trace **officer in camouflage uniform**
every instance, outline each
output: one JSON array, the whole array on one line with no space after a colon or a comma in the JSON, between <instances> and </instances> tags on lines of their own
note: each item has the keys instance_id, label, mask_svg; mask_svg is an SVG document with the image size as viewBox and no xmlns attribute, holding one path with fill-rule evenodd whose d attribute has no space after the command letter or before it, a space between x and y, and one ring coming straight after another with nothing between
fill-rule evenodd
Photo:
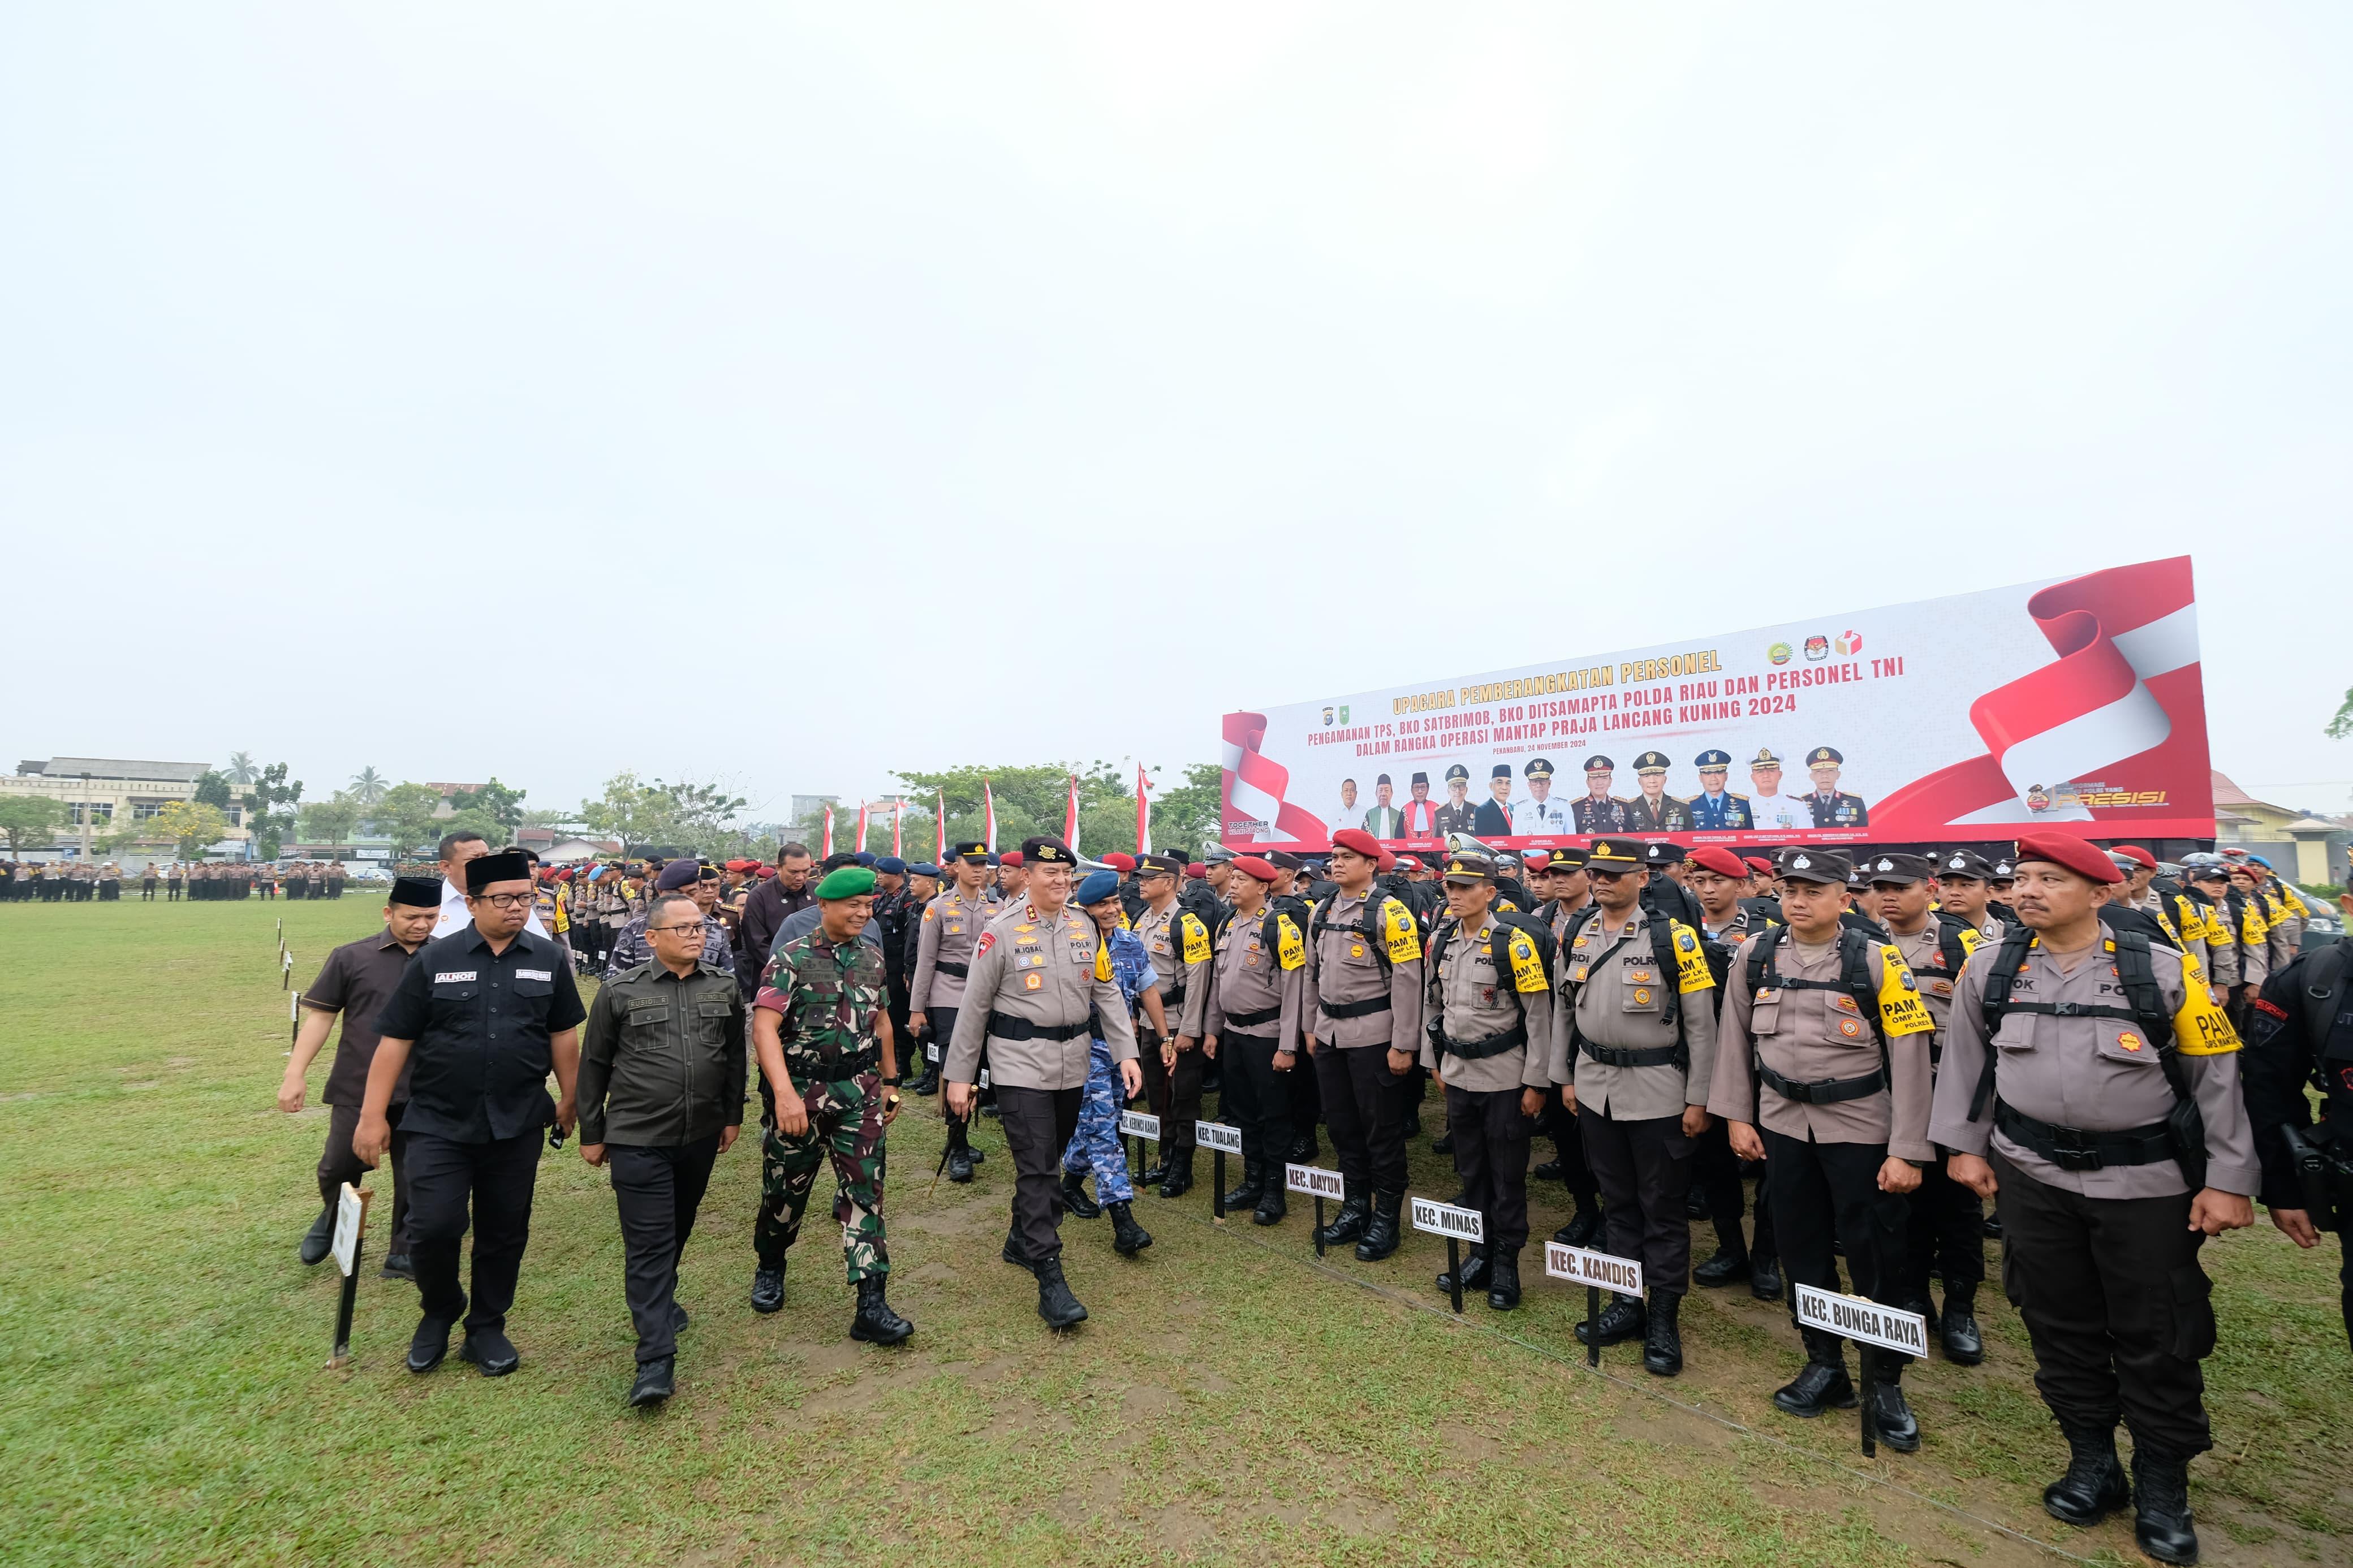
<instances>
[{"instance_id":1,"label":"officer in camouflage uniform","mask_svg":"<svg viewBox=\"0 0 2353 1568\"><path fill-rule=\"evenodd\" d=\"M1113 1220L1115 1251L1130 1258L1152 1244L1152 1237L1132 1217L1134 1189L1120 1133L1120 1110L1127 1096L1100 1026L1090 1040L1090 1063L1077 1126L1062 1154L1062 1195L1065 1207L1079 1219L1091 1219L1106 1211ZM1124 924L1116 870L1094 870L1074 889L1071 902L1094 922L1109 950L1113 976L1132 1012L1141 1006L1156 1037L1166 1035L1166 1022L1155 986L1157 976L1142 941ZM1088 1199L1082 1184L1089 1170L1096 1176L1096 1198Z\"/></svg>"},{"instance_id":2,"label":"officer in camouflage uniform","mask_svg":"<svg viewBox=\"0 0 2353 1568\"><path fill-rule=\"evenodd\" d=\"M758 1261L751 1301L756 1310L772 1313L782 1305L786 1255L796 1239L819 1164L830 1157L839 1187L834 1213L842 1226L849 1280L859 1294L850 1336L881 1344L898 1344L912 1334L914 1326L891 1310L883 1293L889 1261L881 1203L885 1164L884 1134L900 1104L882 954L860 936L871 915L877 876L868 868L846 866L828 874L816 890L822 916L816 929L782 944L770 961L754 1000L754 1036L758 1062L774 1095L774 1119L763 1140L763 1194L754 1235Z\"/></svg>"}]
</instances>

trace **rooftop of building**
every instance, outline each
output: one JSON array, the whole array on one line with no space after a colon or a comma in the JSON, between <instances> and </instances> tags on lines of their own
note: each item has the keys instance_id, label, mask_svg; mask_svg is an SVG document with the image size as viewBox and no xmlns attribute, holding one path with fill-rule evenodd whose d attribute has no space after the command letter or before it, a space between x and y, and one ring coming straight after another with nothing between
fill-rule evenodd
<instances>
[{"instance_id":1,"label":"rooftop of building","mask_svg":"<svg viewBox=\"0 0 2353 1568\"><path fill-rule=\"evenodd\" d=\"M150 781L191 784L210 769L208 763L79 757L54 757L45 760L35 759L20 760L17 774L58 778L78 778L86 773L94 779Z\"/></svg>"}]
</instances>

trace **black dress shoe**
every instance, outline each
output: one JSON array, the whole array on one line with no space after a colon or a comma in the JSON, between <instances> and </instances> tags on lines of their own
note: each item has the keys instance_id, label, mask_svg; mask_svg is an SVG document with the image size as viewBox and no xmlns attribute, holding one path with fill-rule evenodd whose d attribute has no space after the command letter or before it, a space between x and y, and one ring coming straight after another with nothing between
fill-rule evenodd
<instances>
[{"instance_id":1,"label":"black dress shoe","mask_svg":"<svg viewBox=\"0 0 2353 1568\"><path fill-rule=\"evenodd\" d=\"M674 1335L684 1331L691 1324L691 1318L687 1310L681 1305L673 1301L672 1330Z\"/></svg>"},{"instance_id":2,"label":"black dress shoe","mask_svg":"<svg viewBox=\"0 0 2353 1568\"><path fill-rule=\"evenodd\" d=\"M1287 1194L1284 1186L1270 1181L1254 1207L1251 1217L1254 1225L1261 1226L1271 1226L1281 1223L1287 1215Z\"/></svg>"},{"instance_id":3,"label":"black dress shoe","mask_svg":"<svg viewBox=\"0 0 2353 1568\"><path fill-rule=\"evenodd\" d=\"M1751 1292L1759 1300L1774 1301L1781 1299L1783 1292L1783 1279L1776 1258L1766 1257L1754 1257L1751 1262Z\"/></svg>"},{"instance_id":4,"label":"black dress shoe","mask_svg":"<svg viewBox=\"0 0 2353 1568\"><path fill-rule=\"evenodd\" d=\"M669 1398L674 1391L674 1357L662 1357L639 1364L636 1379L628 1396L628 1404L633 1407L644 1407L659 1404Z\"/></svg>"},{"instance_id":5,"label":"black dress shoe","mask_svg":"<svg viewBox=\"0 0 2353 1568\"><path fill-rule=\"evenodd\" d=\"M1517 1253L1497 1254L1491 1258L1487 1277L1487 1303L1493 1310L1514 1310L1520 1303L1522 1295Z\"/></svg>"},{"instance_id":6,"label":"black dress shoe","mask_svg":"<svg viewBox=\"0 0 2353 1568\"><path fill-rule=\"evenodd\" d=\"M1843 1365L1810 1361L1793 1381L1776 1391L1772 1397L1775 1405L1787 1413L1805 1418L1816 1418L1830 1409L1853 1409L1858 1404L1852 1384Z\"/></svg>"},{"instance_id":7,"label":"black dress shoe","mask_svg":"<svg viewBox=\"0 0 2353 1568\"><path fill-rule=\"evenodd\" d=\"M780 1310L785 1299L785 1268L780 1265L774 1268L762 1267L755 1269L750 1294L750 1304L754 1311L763 1314L771 1314Z\"/></svg>"},{"instance_id":8,"label":"black dress shoe","mask_svg":"<svg viewBox=\"0 0 2353 1568\"><path fill-rule=\"evenodd\" d=\"M443 1361L447 1353L448 1338L452 1325L448 1321L428 1317L421 1320L414 1334L405 1362L411 1373L421 1373L430 1372Z\"/></svg>"},{"instance_id":9,"label":"black dress shoe","mask_svg":"<svg viewBox=\"0 0 2353 1568\"><path fill-rule=\"evenodd\" d=\"M2000 1239L2004 1234L2002 1223L1997 1215L1987 1215L1981 1222L1981 1234L1987 1237Z\"/></svg>"},{"instance_id":10,"label":"black dress shoe","mask_svg":"<svg viewBox=\"0 0 2353 1568\"><path fill-rule=\"evenodd\" d=\"M851 1339L886 1346L900 1344L913 1333L915 1325L894 1311L887 1302L885 1290L886 1276L870 1274L857 1283L858 1303L849 1331Z\"/></svg>"},{"instance_id":11,"label":"black dress shoe","mask_svg":"<svg viewBox=\"0 0 2353 1568\"><path fill-rule=\"evenodd\" d=\"M1909 1408L1899 1382L1883 1380L1874 1382L1872 1387L1873 1423L1879 1440L1898 1452L1910 1453L1920 1447L1920 1434L1916 1419ZM1876 1353L1866 1347L1862 1353Z\"/></svg>"},{"instance_id":12,"label":"black dress shoe","mask_svg":"<svg viewBox=\"0 0 2353 1568\"><path fill-rule=\"evenodd\" d=\"M1680 1294L1660 1290L1649 1303L1643 1351L1643 1366L1651 1374L1665 1377L1678 1376L1684 1364L1679 1330Z\"/></svg>"},{"instance_id":13,"label":"black dress shoe","mask_svg":"<svg viewBox=\"0 0 2353 1568\"><path fill-rule=\"evenodd\" d=\"M2067 1470L2042 1491L2042 1500L2046 1511L2060 1521L2080 1528L2090 1528L2131 1500L2132 1493L2116 1450L2114 1427L2085 1426L2062 1426L2070 1447L2071 1458Z\"/></svg>"},{"instance_id":14,"label":"black dress shoe","mask_svg":"<svg viewBox=\"0 0 2353 1568\"><path fill-rule=\"evenodd\" d=\"M1610 1303L1600 1314L1595 1325L1599 1344L1607 1346L1643 1337L1647 1331L1647 1312L1641 1298L1616 1295ZM1580 1343L1594 1343L1584 1321L1580 1320L1575 1325L1575 1334Z\"/></svg>"},{"instance_id":15,"label":"black dress shoe","mask_svg":"<svg viewBox=\"0 0 2353 1568\"><path fill-rule=\"evenodd\" d=\"M1058 1258L1040 1262L1035 1270L1039 1287L1038 1312L1050 1327L1060 1330L1071 1328L1087 1318L1088 1311L1071 1291L1063 1276L1060 1262Z\"/></svg>"},{"instance_id":16,"label":"black dress shoe","mask_svg":"<svg viewBox=\"0 0 2353 1568\"><path fill-rule=\"evenodd\" d=\"M297 1254L305 1266L314 1266L326 1258L332 1250L335 1215L332 1206L322 1209L300 1243Z\"/></svg>"},{"instance_id":17,"label":"black dress shoe","mask_svg":"<svg viewBox=\"0 0 2353 1568\"><path fill-rule=\"evenodd\" d=\"M1461 1272L1461 1288L1466 1294L1484 1285L1487 1277L1488 1260L1483 1244L1472 1244L1468 1257L1464 1259ZM1436 1276L1435 1283L1440 1290L1451 1291L1455 1276L1450 1271L1442 1271Z\"/></svg>"},{"instance_id":18,"label":"black dress shoe","mask_svg":"<svg viewBox=\"0 0 2353 1568\"><path fill-rule=\"evenodd\" d=\"M1699 1286L1709 1288L1722 1287L1750 1276L1751 1265L1748 1258L1719 1249L1707 1259L1694 1268L1693 1278Z\"/></svg>"},{"instance_id":19,"label":"black dress shoe","mask_svg":"<svg viewBox=\"0 0 2353 1568\"><path fill-rule=\"evenodd\" d=\"M1581 1248L1589 1248L1599 1237L1602 1227L1602 1217L1599 1207L1580 1202L1570 1221L1555 1233L1553 1239L1562 1245Z\"/></svg>"},{"instance_id":20,"label":"black dress shoe","mask_svg":"<svg viewBox=\"0 0 2353 1568\"><path fill-rule=\"evenodd\" d=\"M1421 1131L1421 1122L1418 1109L1409 1109L1402 1124L1403 1136L1408 1139L1418 1138Z\"/></svg>"},{"instance_id":21,"label":"black dress shoe","mask_svg":"<svg viewBox=\"0 0 2353 1568\"><path fill-rule=\"evenodd\" d=\"M1976 1366L1986 1359L1981 1332L1969 1304L1949 1298L1939 1321L1940 1341L1946 1358L1957 1364Z\"/></svg>"},{"instance_id":22,"label":"black dress shoe","mask_svg":"<svg viewBox=\"0 0 2353 1568\"><path fill-rule=\"evenodd\" d=\"M501 1329L473 1331L467 1335L459 1352L460 1359L475 1363L485 1377L500 1377L512 1373L519 1366L519 1352Z\"/></svg>"},{"instance_id":23,"label":"black dress shoe","mask_svg":"<svg viewBox=\"0 0 2353 1568\"><path fill-rule=\"evenodd\" d=\"M1687 1192L1685 1209L1686 1218L1696 1221L1707 1220L1711 1215L1712 1210L1705 1190L1694 1184Z\"/></svg>"},{"instance_id":24,"label":"black dress shoe","mask_svg":"<svg viewBox=\"0 0 2353 1568\"><path fill-rule=\"evenodd\" d=\"M1450 1154L1453 1152L1451 1131L1437 1138L1432 1144L1432 1152L1440 1154Z\"/></svg>"},{"instance_id":25,"label":"black dress shoe","mask_svg":"<svg viewBox=\"0 0 2353 1568\"><path fill-rule=\"evenodd\" d=\"M1092 1220L1102 1214L1101 1206L1088 1195L1084 1185L1085 1173L1064 1170L1060 1185L1061 1201L1072 1216L1083 1220Z\"/></svg>"},{"instance_id":26,"label":"black dress shoe","mask_svg":"<svg viewBox=\"0 0 2353 1568\"><path fill-rule=\"evenodd\" d=\"M1533 1179L1546 1182L1562 1180L1564 1173L1563 1162L1558 1157L1538 1163L1533 1168L1530 1173Z\"/></svg>"},{"instance_id":27,"label":"black dress shoe","mask_svg":"<svg viewBox=\"0 0 2353 1568\"><path fill-rule=\"evenodd\" d=\"M381 1277L387 1279L403 1279L414 1281L415 1276L411 1256L406 1253L394 1253L386 1255L380 1271Z\"/></svg>"},{"instance_id":28,"label":"black dress shoe","mask_svg":"<svg viewBox=\"0 0 2353 1568\"><path fill-rule=\"evenodd\" d=\"M2161 1563L2193 1565L2199 1559L2199 1546L2187 1490L2187 1458L2156 1452L2137 1446L2133 1462L2136 1540L2143 1551Z\"/></svg>"}]
</instances>

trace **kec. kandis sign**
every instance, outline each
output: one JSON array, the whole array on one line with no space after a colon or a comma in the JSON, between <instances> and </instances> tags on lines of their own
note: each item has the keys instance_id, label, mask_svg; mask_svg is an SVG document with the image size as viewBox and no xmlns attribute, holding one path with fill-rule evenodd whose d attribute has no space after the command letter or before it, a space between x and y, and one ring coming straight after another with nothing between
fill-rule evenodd
<instances>
[{"instance_id":1,"label":"kec. kandis sign","mask_svg":"<svg viewBox=\"0 0 2353 1568\"><path fill-rule=\"evenodd\" d=\"M1402 848L1437 850L1455 833L1497 847L1535 849L1609 833L1671 838L1684 845L1883 841L1989 842L2054 826L2098 837L2211 837L2214 821L2191 561L2186 555L2055 580L1496 671L1451 673L1417 684L1224 716L1221 839L1232 848L1323 850L1337 827L1359 828Z\"/></svg>"},{"instance_id":2,"label":"kec. kandis sign","mask_svg":"<svg viewBox=\"0 0 2353 1568\"><path fill-rule=\"evenodd\" d=\"M1629 1296L1640 1296L1643 1290L1642 1267L1639 1261L1595 1251L1573 1247L1556 1242L1547 1242L1546 1249L1546 1274L1573 1283L1595 1287Z\"/></svg>"}]
</instances>

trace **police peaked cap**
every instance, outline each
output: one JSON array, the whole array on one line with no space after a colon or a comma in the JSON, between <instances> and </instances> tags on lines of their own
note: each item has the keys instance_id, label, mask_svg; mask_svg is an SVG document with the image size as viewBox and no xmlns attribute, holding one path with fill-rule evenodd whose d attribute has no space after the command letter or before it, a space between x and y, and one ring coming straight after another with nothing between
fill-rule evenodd
<instances>
[{"instance_id":1,"label":"police peaked cap","mask_svg":"<svg viewBox=\"0 0 2353 1568\"><path fill-rule=\"evenodd\" d=\"M1842 764L1844 759L1841 752L1831 746L1823 745L1815 748L1807 754L1806 762L1808 766Z\"/></svg>"},{"instance_id":2,"label":"police peaked cap","mask_svg":"<svg viewBox=\"0 0 2353 1568\"><path fill-rule=\"evenodd\" d=\"M1794 847L1781 851L1777 859L1777 874L1785 879L1801 880L1831 885L1844 885L1852 874L1852 864L1844 853L1810 847Z\"/></svg>"}]
</instances>

